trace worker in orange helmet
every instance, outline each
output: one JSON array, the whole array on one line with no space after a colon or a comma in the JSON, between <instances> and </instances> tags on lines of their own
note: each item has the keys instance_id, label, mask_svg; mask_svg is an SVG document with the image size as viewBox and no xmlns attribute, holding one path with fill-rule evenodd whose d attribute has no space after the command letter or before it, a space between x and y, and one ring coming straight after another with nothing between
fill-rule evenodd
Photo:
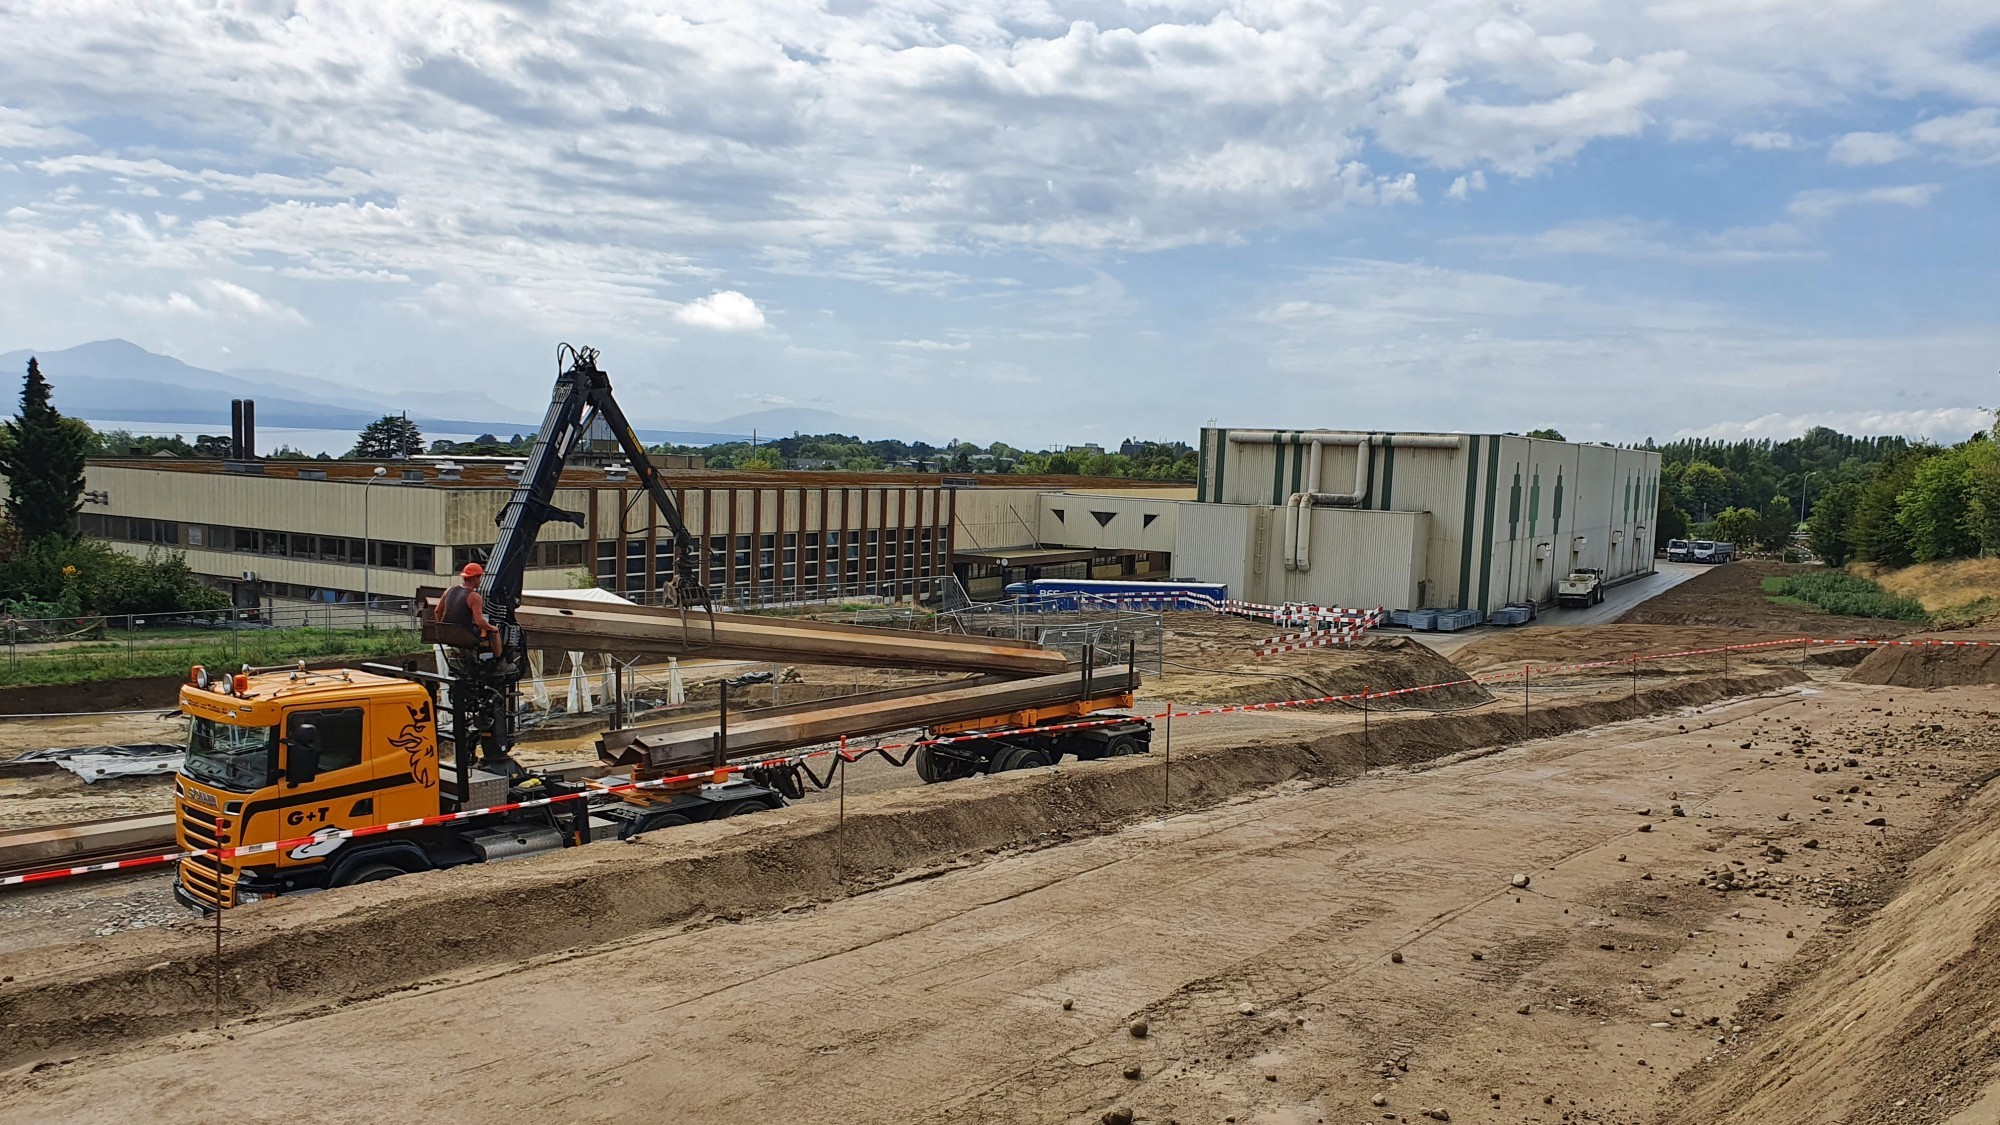
<instances>
[{"instance_id":1,"label":"worker in orange helmet","mask_svg":"<svg viewBox=\"0 0 2000 1125\"><path fill-rule=\"evenodd\" d=\"M476 561L467 563L460 572L461 584L446 591L436 604L434 618L438 623L458 626L478 635L485 643L490 653L481 655L480 660L498 660L502 651L501 633L484 614L484 600L477 587L484 574L483 566Z\"/></svg>"}]
</instances>

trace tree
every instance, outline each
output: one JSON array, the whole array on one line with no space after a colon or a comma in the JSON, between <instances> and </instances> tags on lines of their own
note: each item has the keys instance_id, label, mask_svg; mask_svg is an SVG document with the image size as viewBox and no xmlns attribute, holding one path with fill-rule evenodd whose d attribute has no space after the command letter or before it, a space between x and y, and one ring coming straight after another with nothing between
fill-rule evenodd
<instances>
[{"instance_id":1,"label":"tree","mask_svg":"<svg viewBox=\"0 0 2000 1125\"><path fill-rule=\"evenodd\" d=\"M37 358L29 358L18 417L6 425L0 447L0 473L8 480L7 514L26 542L50 537L72 538L84 488L85 459L94 438L86 424L62 416L51 404L51 388L40 372Z\"/></svg>"},{"instance_id":2,"label":"tree","mask_svg":"<svg viewBox=\"0 0 2000 1125\"><path fill-rule=\"evenodd\" d=\"M1685 539L1689 537L1689 521L1686 513L1675 504L1667 491L1663 489L1660 494L1655 521L1655 543L1661 543L1674 539Z\"/></svg>"},{"instance_id":3,"label":"tree","mask_svg":"<svg viewBox=\"0 0 2000 1125\"><path fill-rule=\"evenodd\" d=\"M1714 519L1711 533L1716 540L1741 544L1755 542L1760 515L1754 509L1731 507L1718 514Z\"/></svg>"},{"instance_id":4,"label":"tree","mask_svg":"<svg viewBox=\"0 0 2000 1125\"><path fill-rule=\"evenodd\" d=\"M1863 492L1863 485L1849 482L1837 485L1826 491L1814 502L1807 525L1810 545L1827 566L1842 567L1855 556L1855 549L1851 536L1853 520Z\"/></svg>"},{"instance_id":5,"label":"tree","mask_svg":"<svg viewBox=\"0 0 2000 1125\"><path fill-rule=\"evenodd\" d=\"M1559 441L1567 440L1559 430L1552 428L1542 428L1528 431L1525 436L1532 439Z\"/></svg>"},{"instance_id":6,"label":"tree","mask_svg":"<svg viewBox=\"0 0 2000 1125\"><path fill-rule=\"evenodd\" d=\"M419 428L404 415L385 415L360 430L356 444L348 456L357 459L388 459L405 458L421 454L425 451L425 443Z\"/></svg>"},{"instance_id":7,"label":"tree","mask_svg":"<svg viewBox=\"0 0 2000 1125\"><path fill-rule=\"evenodd\" d=\"M1781 551L1789 547L1792 536L1796 530L1796 517L1794 509L1788 497L1780 495L1772 497L1759 516L1754 534L1756 543L1763 549L1769 551Z\"/></svg>"},{"instance_id":8,"label":"tree","mask_svg":"<svg viewBox=\"0 0 2000 1125\"><path fill-rule=\"evenodd\" d=\"M1708 519L1711 512L1728 498L1730 483L1728 475L1721 469L1706 461L1695 461L1681 474L1681 485L1693 510L1704 520Z\"/></svg>"},{"instance_id":9,"label":"tree","mask_svg":"<svg viewBox=\"0 0 2000 1125\"><path fill-rule=\"evenodd\" d=\"M778 450L769 445L758 448L743 458L737 467L747 470L760 470L769 471L783 469L783 462Z\"/></svg>"}]
</instances>

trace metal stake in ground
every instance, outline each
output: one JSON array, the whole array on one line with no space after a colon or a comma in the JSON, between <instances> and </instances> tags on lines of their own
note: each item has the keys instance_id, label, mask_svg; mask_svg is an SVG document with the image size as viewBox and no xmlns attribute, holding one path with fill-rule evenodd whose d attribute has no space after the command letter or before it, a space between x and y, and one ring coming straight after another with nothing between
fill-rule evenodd
<instances>
[{"instance_id":1,"label":"metal stake in ground","mask_svg":"<svg viewBox=\"0 0 2000 1125\"><path fill-rule=\"evenodd\" d=\"M1636 699L1638 680L1638 657L1635 653L1631 658L1631 698Z\"/></svg>"},{"instance_id":2,"label":"metal stake in ground","mask_svg":"<svg viewBox=\"0 0 2000 1125\"><path fill-rule=\"evenodd\" d=\"M222 953L222 924L223 908L220 895L214 913L214 951L213 955L214 973L213 1020L215 1028L219 1030L221 1025L222 992L223 984ZM223 894L229 893L224 889Z\"/></svg>"},{"instance_id":3,"label":"metal stake in ground","mask_svg":"<svg viewBox=\"0 0 2000 1125\"><path fill-rule=\"evenodd\" d=\"M1164 721L1163 742L1165 755L1164 778L1164 797L1165 811L1170 814L1172 805L1171 790L1171 732L1174 704L1170 701L1166 705L1163 717Z\"/></svg>"},{"instance_id":4,"label":"metal stake in ground","mask_svg":"<svg viewBox=\"0 0 2000 1125\"><path fill-rule=\"evenodd\" d=\"M1524 664L1523 679L1523 739L1531 739L1530 689L1531 671L1531 664Z\"/></svg>"},{"instance_id":5,"label":"metal stake in ground","mask_svg":"<svg viewBox=\"0 0 2000 1125\"><path fill-rule=\"evenodd\" d=\"M1361 773L1366 776L1369 766L1369 708L1370 690L1369 686L1364 685L1361 691L1361 707L1363 719L1363 731Z\"/></svg>"}]
</instances>

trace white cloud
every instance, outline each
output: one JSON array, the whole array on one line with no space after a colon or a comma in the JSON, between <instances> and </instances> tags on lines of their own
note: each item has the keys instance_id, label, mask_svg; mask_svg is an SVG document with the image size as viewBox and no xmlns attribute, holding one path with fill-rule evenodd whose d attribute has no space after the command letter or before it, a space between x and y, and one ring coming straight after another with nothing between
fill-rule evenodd
<instances>
[{"instance_id":1,"label":"white cloud","mask_svg":"<svg viewBox=\"0 0 2000 1125\"><path fill-rule=\"evenodd\" d=\"M1754 131L1738 134L1732 141L1738 147L1746 148L1758 151L1790 151L1802 147L1802 142L1790 133L1779 131Z\"/></svg>"},{"instance_id":2,"label":"white cloud","mask_svg":"<svg viewBox=\"0 0 2000 1125\"><path fill-rule=\"evenodd\" d=\"M1798 193L1787 206L1787 212L1797 218L1811 222L1825 221L1852 205L1883 204L1915 208L1926 207L1939 190L1939 184L1925 183L1856 190L1836 189L1817 189Z\"/></svg>"},{"instance_id":3,"label":"white cloud","mask_svg":"<svg viewBox=\"0 0 2000 1125\"><path fill-rule=\"evenodd\" d=\"M1516 430L1551 424L1580 439L1626 441L1723 425L1716 418L1803 417L1829 403L1869 404L1839 415L1847 424L1887 432L1924 432L1962 438L1978 419L1966 405L1991 397L1993 355L2000 350L2000 325L1894 334L1793 328L1704 302L1674 301L1511 276L1352 259L1270 292L1253 322L1223 343L1235 353L1265 355L1268 372L1240 359L1233 365L1224 424L1268 424L1275 410L1289 417L1359 420L1377 428Z\"/></svg>"},{"instance_id":4,"label":"white cloud","mask_svg":"<svg viewBox=\"0 0 2000 1125\"><path fill-rule=\"evenodd\" d=\"M82 135L64 127L44 125L34 114L0 104L0 149L47 149L76 144L86 140Z\"/></svg>"},{"instance_id":5,"label":"white cloud","mask_svg":"<svg viewBox=\"0 0 2000 1125\"><path fill-rule=\"evenodd\" d=\"M1897 435L1954 443L1993 425L1990 411L1973 406L1949 406L1925 409L1896 411L1861 411L1775 412L1744 421L1720 422L1676 432L1674 438L1700 437L1729 441L1737 440L1780 439L1800 435L1813 427L1824 426L1855 435Z\"/></svg>"},{"instance_id":6,"label":"white cloud","mask_svg":"<svg viewBox=\"0 0 2000 1125\"><path fill-rule=\"evenodd\" d=\"M903 339L890 342L889 346L908 350L931 351L969 351L972 345L967 341L947 342L926 339Z\"/></svg>"},{"instance_id":7,"label":"white cloud","mask_svg":"<svg viewBox=\"0 0 2000 1125\"><path fill-rule=\"evenodd\" d=\"M1834 163L1849 166L1865 166L1891 163L1906 158L1917 151L1913 145L1893 133L1871 132L1853 132L1838 138L1830 147L1828 157Z\"/></svg>"},{"instance_id":8,"label":"white cloud","mask_svg":"<svg viewBox=\"0 0 2000 1125\"><path fill-rule=\"evenodd\" d=\"M1485 190L1487 186L1486 178L1483 172L1477 169L1455 178L1446 192L1447 197L1462 200L1468 198L1470 194Z\"/></svg>"},{"instance_id":9,"label":"white cloud","mask_svg":"<svg viewBox=\"0 0 2000 1125\"><path fill-rule=\"evenodd\" d=\"M735 332L757 331L765 327L766 322L764 314L750 297L733 290L723 290L682 306L674 313L675 319L690 326L718 331Z\"/></svg>"},{"instance_id":10,"label":"white cloud","mask_svg":"<svg viewBox=\"0 0 2000 1125\"><path fill-rule=\"evenodd\" d=\"M1911 129L1911 136L1915 141L1933 149L1941 149L1951 158L1968 164L1987 165L2000 163L2000 109L1986 107L1922 122Z\"/></svg>"}]
</instances>

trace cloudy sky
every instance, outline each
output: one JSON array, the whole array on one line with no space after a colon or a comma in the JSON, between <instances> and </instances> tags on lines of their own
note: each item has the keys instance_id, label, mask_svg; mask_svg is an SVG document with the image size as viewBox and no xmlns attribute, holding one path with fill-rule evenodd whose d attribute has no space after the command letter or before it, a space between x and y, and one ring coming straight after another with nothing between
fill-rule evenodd
<instances>
[{"instance_id":1,"label":"cloudy sky","mask_svg":"<svg viewBox=\"0 0 2000 1125\"><path fill-rule=\"evenodd\" d=\"M1990 0L1462 0L1341 5L1270 0L656 3L12 0L0 17L0 351L118 336L206 367L272 367L367 386L445 390L462 383L538 414L559 339L596 344L640 421L709 420L777 404L818 408L937 435L1024 443L1191 435L1201 423L1506 430L1554 424L1575 438L1784 435L1811 424L1961 439L2000 398L2000 5Z\"/></svg>"}]
</instances>

